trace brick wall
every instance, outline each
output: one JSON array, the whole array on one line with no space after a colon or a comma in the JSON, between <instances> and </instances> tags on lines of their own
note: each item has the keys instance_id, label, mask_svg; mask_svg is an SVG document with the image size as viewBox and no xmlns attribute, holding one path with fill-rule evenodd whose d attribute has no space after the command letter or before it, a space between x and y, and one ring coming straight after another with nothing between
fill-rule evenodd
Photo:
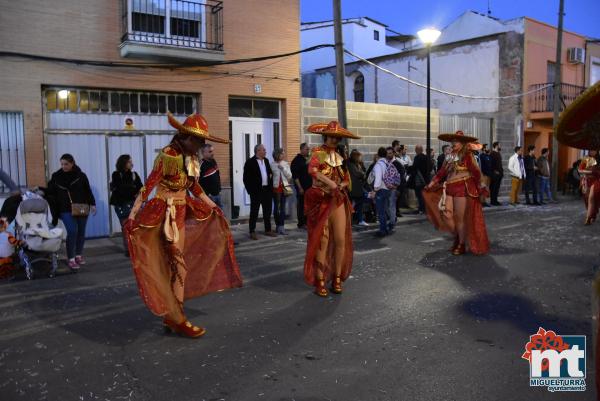
<instances>
[{"instance_id":1,"label":"brick wall","mask_svg":"<svg viewBox=\"0 0 600 401\"><path fill-rule=\"evenodd\" d=\"M373 160L373 156L381 146L391 146L392 140L398 140L403 144L407 145L409 155L414 156L414 147L419 144L425 146L426 142L426 108L355 102L347 102L348 129L362 137L357 140L349 140L349 150L358 149L362 154L367 165ZM333 100L302 98L302 123L303 141L315 146L322 143L322 138L317 135L308 134L306 130L308 126L314 123L337 120L337 102ZM431 123L432 149L438 149L437 137L439 133L438 125L439 115L437 109L431 109Z\"/></svg>"},{"instance_id":2,"label":"brick wall","mask_svg":"<svg viewBox=\"0 0 600 401\"><path fill-rule=\"evenodd\" d=\"M282 59L254 63L173 71L124 68L98 67L4 58L0 60L0 110L23 111L25 118L25 138L28 185L39 185L45 182L43 119L41 91L44 85L194 93L200 97L200 112L207 118L211 132L222 137L228 137L228 100L230 96L255 96L254 83L262 84L261 97L282 100L282 126L283 142L290 154L294 154L300 142L300 83L294 80L299 79L299 55ZM121 1L71 0L51 0L42 2L34 0L22 0L15 2L3 2L0 18L0 50L68 58L110 61L128 61L119 56L122 18ZM299 2L290 0L225 0L223 14L223 39L226 60L294 51L299 48ZM216 156L221 165L224 184L229 185L229 146L216 144ZM273 79L234 75L249 70L258 75L279 78ZM216 71L227 72L230 76L214 75Z\"/></svg>"}]
</instances>

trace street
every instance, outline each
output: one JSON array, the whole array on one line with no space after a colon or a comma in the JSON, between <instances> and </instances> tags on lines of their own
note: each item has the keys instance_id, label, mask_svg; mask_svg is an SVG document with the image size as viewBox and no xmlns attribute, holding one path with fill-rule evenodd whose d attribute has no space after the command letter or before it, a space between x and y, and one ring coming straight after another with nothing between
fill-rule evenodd
<instances>
[{"instance_id":1,"label":"street","mask_svg":"<svg viewBox=\"0 0 600 401\"><path fill-rule=\"evenodd\" d=\"M176 400L180 401L223 400L368 401L387 400L595 400L591 307L591 281L598 258L599 225L583 227L584 209L581 201L566 200L553 206L495 209L485 215L493 248L488 256L452 256L448 251L450 241L425 221L398 225L394 235L377 240L372 229L356 233L353 272L342 294L319 299L303 282L302 271L306 241L304 231L290 230L290 236L251 242L244 236L235 250L246 283L243 289L217 293L185 303L189 320L208 329L206 336L194 341L163 332L160 319L148 312L138 295L129 260L123 256L118 238L112 239L112 247L88 242L88 263L78 274L63 273L52 279L43 277L0 284L0 400ZM566 335L587 335L587 390L583 393L550 393L543 387L529 387L529 363L521 358L526 342L541 327Z\"/></svg>"}]
</instances>

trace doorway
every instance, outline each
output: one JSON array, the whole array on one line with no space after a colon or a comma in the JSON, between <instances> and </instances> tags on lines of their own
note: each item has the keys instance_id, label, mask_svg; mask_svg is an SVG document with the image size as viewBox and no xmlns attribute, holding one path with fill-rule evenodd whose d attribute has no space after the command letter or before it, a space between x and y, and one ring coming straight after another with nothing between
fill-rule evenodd
<instances>
[{"instance_id":1,"label":"doorway","mask_svg":"<svg viewBox=\"0 0 600 401\"><path fill-rule=\"evenodd\" d=\"M272 153L274 148L280 146L279 120L275 119L234 117L236 118L230 118L232 137L232 159L233 181L233 202L234 208L239 208L239 216L248 216L250 212L250 198L244 186L243 179L244 164L250 158L254 156L254 147L258 144L263 144L267 151L267 157L270 163L272 163Z\"/></svg>"}]
</instances>

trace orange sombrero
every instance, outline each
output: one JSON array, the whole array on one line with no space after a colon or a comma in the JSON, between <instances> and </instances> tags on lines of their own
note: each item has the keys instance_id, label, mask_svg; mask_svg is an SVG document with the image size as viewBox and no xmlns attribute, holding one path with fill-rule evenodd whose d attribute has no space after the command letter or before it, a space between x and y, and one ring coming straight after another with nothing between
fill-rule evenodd
<instances>
[{"instance_id":1,"label":"orange sombrero","mask_svg":"<svg viewBox=\"0 0 600 401\"><path fill-rule=\"evenodd\" d=\"M586 90L573 101L561 114L556 130L557 139L561 144L580 149L600 150L600 82L598 82Z\"/></svg>"},{"instance_id":2,"label":"orange sombrero","mask_svg":"<svg viewBox=\"0 0 600 401\"><path fill-rule=\"evenodd\" d=\"M438 139L444 141L448 142L457 141L465 143L473 142L477 142L479 138L468 136L466 136L463 131L459 130L454 133L455 134L448 133L442 134L438 136Z\"/></svg>"},{"instance_id":3,"label":"orange sombrero","mask_svg":"<svg viewBox=\"0 0 600 401\"><path fill-rule=\"evenodd\" d=\"M168 120L171 126L178 130L181 133L190 135L207 140L220 143L229 144L229 140L224 139L210 135L208 129L208 125L206 119L199 114L192 114L187 117L182 125L169 111L168 113Z\"/></svg>"},{"instance_id":4,"label":"orange sombrero","mask_svg":"<svg viewBox=\"0 0 600 401\"><path fill-rule=\"evenodd\" d=\"M360 139L360 137L352 133L348 130L340 126L339 122L334 120L328 123L318 123L310 125L307 129L308 132L321 135L342 138Z\"/></svg>"}]
</instances>

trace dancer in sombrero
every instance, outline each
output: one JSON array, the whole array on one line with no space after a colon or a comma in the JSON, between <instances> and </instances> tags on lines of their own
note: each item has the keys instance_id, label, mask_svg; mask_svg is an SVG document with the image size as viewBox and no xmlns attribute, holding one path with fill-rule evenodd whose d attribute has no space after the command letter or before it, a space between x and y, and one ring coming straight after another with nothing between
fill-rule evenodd
<instances>
[{"instance_id":1,"label":"dancer in sombrero","mask_svg":"<svg viewBox=\"0 0 600 401\"><path fill-rule=\"evenodd\" d=\"M226 143L230 142L209 134L206 120L198 114L190 115L182 124L169 114L169 123L179 131L173 138L170 144L161 150L155 161L153 169L135 202L125 227L133 267L142 299L153 313L162 317L165 328L183 336L195 338L202 336L206 330L189 323L182 305L185 300L223 289L242 286L242 280L233 250L233 242L228 224L221 211L198 184L199 170L198 150L205 140ZM147 200L155 188L156 192L152 199Z\"/></svg>"},{"instance_id":2,"label":"dancer in sombrero","mask_svg":"<svg viewBox=\"0 0 600 401\"><path fill-rule=\"evenodd\" d=\"M590 150L587 156L581 160L578 170L581 176L580 188L583 196L586 209L586 217L584 225L590 225L596 221L600 205L600 166L598 163L597 158L598 154L596 150Z\"/></svg>"},{"instance_id":3,"label":"dancer in sombrero","mask_svg":"<svg viewBox=\"0 0 600 401\"><path fill-rule=\"evenodd\" d=\"M304 276L306 283L315 287L315 294L325 297L329 294L325 284L331 282L331 291L339 295L342 291L342 282L349 277L352 266L353 250L351 224L352 208L348 195L348 187L350 183L349 174L343 163L344 159L336 150L341 138L360 138L339 125L336 120L329 123L312 124L308 129L310 133L322 135L324 144L313 149L308 168L314 184L305 193L305 214L307 219L308 241L304 267Z\"/></svg>"},{"instance_id":4,"label":"dancer in sombrero","mask_svg":"<svg viewBox=\"0 0 600 401\"><path fill-rule=\"evenodd\" d=\"M481 172L472 152L482 146L476 143L477 138L466 136L462 131L458 131L454 134L441 134L438 139L452 143L452 153L432 180L425 188L424 196L428 218L437 229L453 233L454 241L451 251L454 255L460 255L465 253L468 247L471 253L479 255L489 253L489 242L480 198L488 189L481 184Z\"/></svg>"}]
</instances>

